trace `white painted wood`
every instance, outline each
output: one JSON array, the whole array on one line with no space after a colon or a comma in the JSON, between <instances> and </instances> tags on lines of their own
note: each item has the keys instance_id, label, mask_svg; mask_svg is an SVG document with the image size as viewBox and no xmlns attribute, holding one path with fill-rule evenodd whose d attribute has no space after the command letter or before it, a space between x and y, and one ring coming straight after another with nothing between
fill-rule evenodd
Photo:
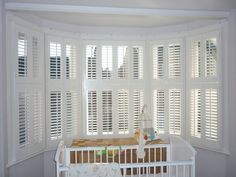
<instances>
[{"instance_id":1,"label":"white painted wood","mask_svg":"<svg viewBox=\"0 0 236 177\"><path fill-rule=\"evenodd\" d=\"M178 17L203 17L224 18L229 16L229 13L226 11L207 11L201 10L203 11L191 10L180 10L158 9L154 9L132 8L121 8L107 7L85 6L60 5L54 4L44 4L24 3L19 3L7 2L4 7L8 10L34 11L51 12L58 12L77 13L98 14L104 14L109 15L113 14L120 15L131 15L144 16L142 15L149 16L157 16Z\"/></svg>"}]
</instances>

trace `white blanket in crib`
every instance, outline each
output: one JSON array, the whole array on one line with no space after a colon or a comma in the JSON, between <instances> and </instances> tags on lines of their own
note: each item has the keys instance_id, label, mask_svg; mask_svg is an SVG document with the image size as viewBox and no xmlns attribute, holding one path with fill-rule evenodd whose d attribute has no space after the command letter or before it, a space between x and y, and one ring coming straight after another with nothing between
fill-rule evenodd
<instances>
[{"instance_id":1,"label":"white blanket in crib","mask_svg":"<svg viewBox=\"0 0 236 177\"><path fill-rule=\"evenodd\" d=\"M118 164L114 163L104 164L96 164L85 163L87 164L82 164L74 166L72 165L70 168L69 173L69 177L122 177L120 169Z\"/></svg>"}]
</instances>

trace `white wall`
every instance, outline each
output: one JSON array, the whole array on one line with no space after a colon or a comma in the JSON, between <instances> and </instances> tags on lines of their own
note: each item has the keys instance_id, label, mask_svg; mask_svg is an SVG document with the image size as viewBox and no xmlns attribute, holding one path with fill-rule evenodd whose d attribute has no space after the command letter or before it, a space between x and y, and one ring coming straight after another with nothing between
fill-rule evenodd
<instances>
[{"instance_id":1,"label":"white wall","mask_svg":"<svg viewBox=\"0 0 236 177\"><path fill-rule=\"evenodd\" d=\"M229 51L230 57L229 55L230 63L228 72L229 76L228 80L229 82L229 146L230 156L228 156L227 165L227 177L236 177L236 10L232 10L231 13L230 19L229 40Z\"/></svg>"},{"instance_id":2,"label":"white wall","mask_svg":"<svg viewBox=\"0 0 236 177\"><path fill-rule=\"evenodd\" d=\"M5 62L4 58L5 54L4 49L5 49L4 45L5 41L4 35L3 35L5 31L5 22L4 24L5 15L3 7L3 0L1 0L0 3L0 176L3 177L5 176L5 151L4 153L5 147L5 131L4 126L6 121L4 120L5 116L4 102L5 98L4 95L5 86L4 88L5 82L5 71L4 67Z\"/></svg>"},{"instance_id":3,"label":"white wall","mask_svg":"<svg viewBox=\"0 0 236 177\"><path fill-rule=\"evenodd\" d=\"M44 162L43 158L44 160L43 152L42 154L35 156L34 157L19 163L15 165L10 167L9 170L9 177L43 177L44 175L43 160ZM51 177L53 177L52 175Z\"/></svg>"}]
</instances>

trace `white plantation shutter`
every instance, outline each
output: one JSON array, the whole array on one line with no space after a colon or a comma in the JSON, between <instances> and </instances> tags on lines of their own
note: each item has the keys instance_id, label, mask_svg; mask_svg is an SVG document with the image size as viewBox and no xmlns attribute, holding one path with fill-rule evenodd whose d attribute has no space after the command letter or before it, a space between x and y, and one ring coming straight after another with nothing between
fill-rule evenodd
<instances>
[{"instance_id":1,"label":"white plantation shutter","mask_svg":"<svg viewBox=\"0 0 236 177\"><path fill-rule=\"evenodd\" d=\"M77 120L78 118L78 108L79 104L78 96L78 92L74 91L66 91L66 95L65 93L66 99L66 109L65 122L66 136L70 138L74 138L76 135L76 131L78 124Z\"/></svg>"},{"instance_id":2,"label":"white plantation shutter","mask_svg":"<svg viewBox=\"0 0 236 177\"><path fill-rule=\"evenodd\" d=\"M134 90L133 93L133 115L134 123L133 123L134 125L134 129L136 129L140 127L140 116L142 108L142 107L144 104L144 91L142 90Z\"/></svg>"},{"instance_id":3,"label":"white plantation shutter","mask_svg":"<svg viewBox=\"0 0 236 177\"><path fill-rule=\"evenodd\" d=\"M109 79L112 77L113 65L112 67L113 63L113 57L112 46L102 46L102 79Z\"/></svg>"},{"instance_id":4,"label":"white plantation shutter","mask_svg":"<svg viewBox=\"0 0 236 177\"><path fill-rule=\"evenodd\" d=\"M154 90L153 93L153 112L154 128L157 132L162 134L165 133L165 120L166 116L165 109L165 91L163 90Z\"/></svg>"},{"instance_id":5,"label":"white plantation shutter","mask_svg":"<svg viewBox=\"0 0 236 177\"><path fill-rule=\"evenodd\" d=\"M29 109L30 95L25 92L19 92L18 99L18 121L19 121L18 125L19 125L18 129L19 135L18 139L19 145L20 147L24 147L24 146L28 145L29 141L29 120L30 114Z\"/></svg>"},{"instance_id":6,"label":"white plantation shutter","mask_svg":"<svg viewBox=\"0 0 236 177\"><path fill-rule=\"evenodd\" d=\"M62 95L60 91L51 91L50 94L50 138L51 140L55 140L62 139Z\"/></svg>"},{"instance_id":7,"label":"white plantation shutter","mask_svg":"<svg viewBox=\"0 0 236 177\"><path fill-rule=\"evenodd\" d=\"M191 92L191 136L199 138L201 138L202 126L202 109L201 94L202 94L200 89L192 89Z\"/></svg>"},{"instance_id":8,"label":"white plantation shutter","mask_svg":"<svg viewBox=\"0 0 236 177\"><path fill-rule=\"evenodd\" d=\"M181 76L181 45L179 44L170 44L168 47L168 68L169 78L176 78Z\"/></svg>"},{"instance_id":9,"label":"white plantation shutter","mask_svg":"<svg viewBox=\"0 0 236 177\"><path fill-rule=\"evenodd\" d=\"M128 66L129 60L128 55L129 57L128 47L126 46L118 46L118 69L117 67L118 71L118 78L123 79L128 79Z\"/></svg>"},{"instance_id":10,"label":"white plantation shutter","mask_svg":"<svg viewBox=\"0 0 236 177\"><path fill-rule=\"evenodd\" d=\"M77 74L76 72L77 70L76 65L77 67L76 62L77 58L76 51L76 46L74 45L66 45L66 79L76 79L76 75Z\"/></svg>"},{"instance_id":11,"label":"white plantation shutter","mask_svg":"<svg viewBox=\"0 0 236 177\"><path fill-rule=\"evenodd\" d=\"M18 50L18 77L27 77L28 73L28 43L26 36L26 34L21 32L19 32L18 35L18 48L17 46Z\"/></svg>"},{"instance_id":12,"label":"white plantation shutter","mask_svg":"<svg viewBox=\"0 0 236 177\"><path fill-rule=\"evenodd\" d=\"M123 89L118 91L118 124L119 134L128 134L129 132L129 98L129 94L128 90Z\"/></svg>"},{"instance_id":13,"label":"white plantation shutter","mask_svg":"<svg viewBox=\"0 0 236 177\"><path fill-rule=\"evenodd\" d=\"M191 51L192 65L191 69L193 70L191 72L192 78L196 78L201 76L201 42L199 41L195 41L190 45L192 45L191 48L192 46Z\"/></svg>"},{"instance_id":14,"label":"white plantation shutter","mask_svg":"<svg viewBox=\"0 0 236 177\"><path fill-rule=\"evenodd\" d=\"M164 58L164 46L162 45L158 45L160 46L154 46L153 49L153 78L156 79L162 79L164 77L165 73Z\"/></svg>"},{"instance_id":15,"label":"white plantation shutter","mask_svg":"<svg viewBox=\"0 0 236 177\"><path fill-rule=\"evenodd\" d=\"M88 91L87 100L87 134L90 135L97 135L98 131L98 126L97 113L98 115L97 110L97 92L95 91Z\"/></svg>"},{"instance_id":16,"label":"white plantation shutter","mask_svg":"<svg viewBox=\"0 0 236 177\"><path fill-rule=\"evenodd\" d=\"M189 42L191 45L190 59L189 64L191 63L191 79L190 77L188 85L190 97L188 100L188 113L191 118L189 122L190 127L190 140L194 145L215 150L222 150L222 140L221 109L220 94L222 81L219 77L221 70L219 63L220 63L220 55L218 54L219 34L218 32L212 32L199 36L190 38ZM193 79L197 77L199 78L199 80Z\"/></svg>"},{"instance_id":17,"label":"white plantation shutter","mask_svg":"<svg viewBox=\"0 0 236 177\"><path fill-rule=\"evenodd\" d=\"M40 71L39 72L40 67L39 56L39 38L35 36L33 36L32 39L32 51L33 67L32 65L33 71L33 77L35 77L35 78L39 77Z\"/></svg>"},{"instance_id":18,"label":"white plantation shutter","mask_svg":"<svg viewBox=\"0 0 236 177\"><path fill-rule=\"evenodd\" d=\"M205 96L205 112L206 116L205 121L205 135L207 140L218 141L218 125L219 127L218 118L218 96L217 89L209 88L211 89L206 89Z\"/></svg>"},{"instance_id":19,"label":"white plantation shutter","mask_svg":"<svg viewBox=\"0 0 236 177\"><path fill-rule=\"evenodd\" d=\"M113 134L113 127L112 122L113 118L112 111L112 91L102 91L102 120L103 134Z\"/></svg>"},{"instance_id":20,"label":"white plantation shutter","mask_svg":"<svg viewBox=\"0 0 236 177\"><path fill-rule=\"evenodd\" d=\"M47 93L46 107L47 109L47 129L48 127L47 136L47 148L52 149L56 147L60 140L64 140L68 144L78 135L78 131L80 107L80 83L78 75L78 65L79 63L77 49L77 42L70 38L61 38L54 36L46 36L48 46L46 56L47 66L46 64L47 78L46 87Z\"/></svg>"},{"instance_id":21,"label":"white plantation shutter","mask_svg":"<svg viewBox=\"0 0 236 177\"><path fill-rule=\"evenodd\" d=\"M205 48L206 46L205 57L205 73L206 77L216 76L217 68L216 69L217 65L217 49L216 38L210 38L212 39L208 39L205 41L206 45Z\"/></svg>"},{"instance_id":22,"label":"white plantation shutter","mask_svg":"<svg viewBox=\"0 0 236 177\"><path fill-rule=\"evenodd\" d=\"M87 79L96 79L97 77L97 46L95 45L87 45L86 48L86 64L87 72L86 70L87 75Z\"/></svg>"},{"instance_id":23,"label":"white plantation shutter","mask_svg":"<svg viewBox=\"0 0 236 177\"><path fill-rule=\"evenodd\" d=\"M49 51L50 49L50 79L60 79L61 77L61 49L62 51L61 45L60 43L52 42L50 42Z\"/></svg>"},{"instance_id":24,"label":"white plantation shutter","mask_svg":"<svg viewBox=\"0 0 236 177\"><path fill-rule=\"evenodd\" d=\"M141 46L134 46L132 47L132 51L133 67L133 79L143 79L143 47Z\"/></svg>"},{"instance_id":25,"label":"white plantation shutter","mask_svg":"<svg viewBox=\"0 0 236 177\"><path fill-rule=\"evenodd\" d=\"M179 89L169 89L169 130L170 134L175 134L180 135L181 133L181 115L182 117L181 110L181 90Z\"/></svg>"}]
</instances>

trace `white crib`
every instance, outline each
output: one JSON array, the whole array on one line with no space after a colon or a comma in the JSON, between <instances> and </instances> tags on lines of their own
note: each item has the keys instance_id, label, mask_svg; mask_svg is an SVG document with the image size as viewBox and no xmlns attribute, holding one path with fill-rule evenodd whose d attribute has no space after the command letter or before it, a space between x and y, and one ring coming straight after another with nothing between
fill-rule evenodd
<instances>
[{"instance_id":1,"label":"white crib","mask_svg":"<svg viewBox=\"0 0 236 177\"><path fill-rule=\"evenodd\" d=\"M55 156L57 175L57 177L76 177L70 172L73 171L81 165L91 163L101 164L112 163L118 163L122 176L141 177L145 176L146 177L195 177L195 160L196 152L192 146L180 137L174 136L169 136L166 138L167 144L161 144L145 145L145 158L139 160L135 154L138 147L137 145L116 146L98 147L66 147L63 141L60 142Z\"/></svg>"}]
</instances>

